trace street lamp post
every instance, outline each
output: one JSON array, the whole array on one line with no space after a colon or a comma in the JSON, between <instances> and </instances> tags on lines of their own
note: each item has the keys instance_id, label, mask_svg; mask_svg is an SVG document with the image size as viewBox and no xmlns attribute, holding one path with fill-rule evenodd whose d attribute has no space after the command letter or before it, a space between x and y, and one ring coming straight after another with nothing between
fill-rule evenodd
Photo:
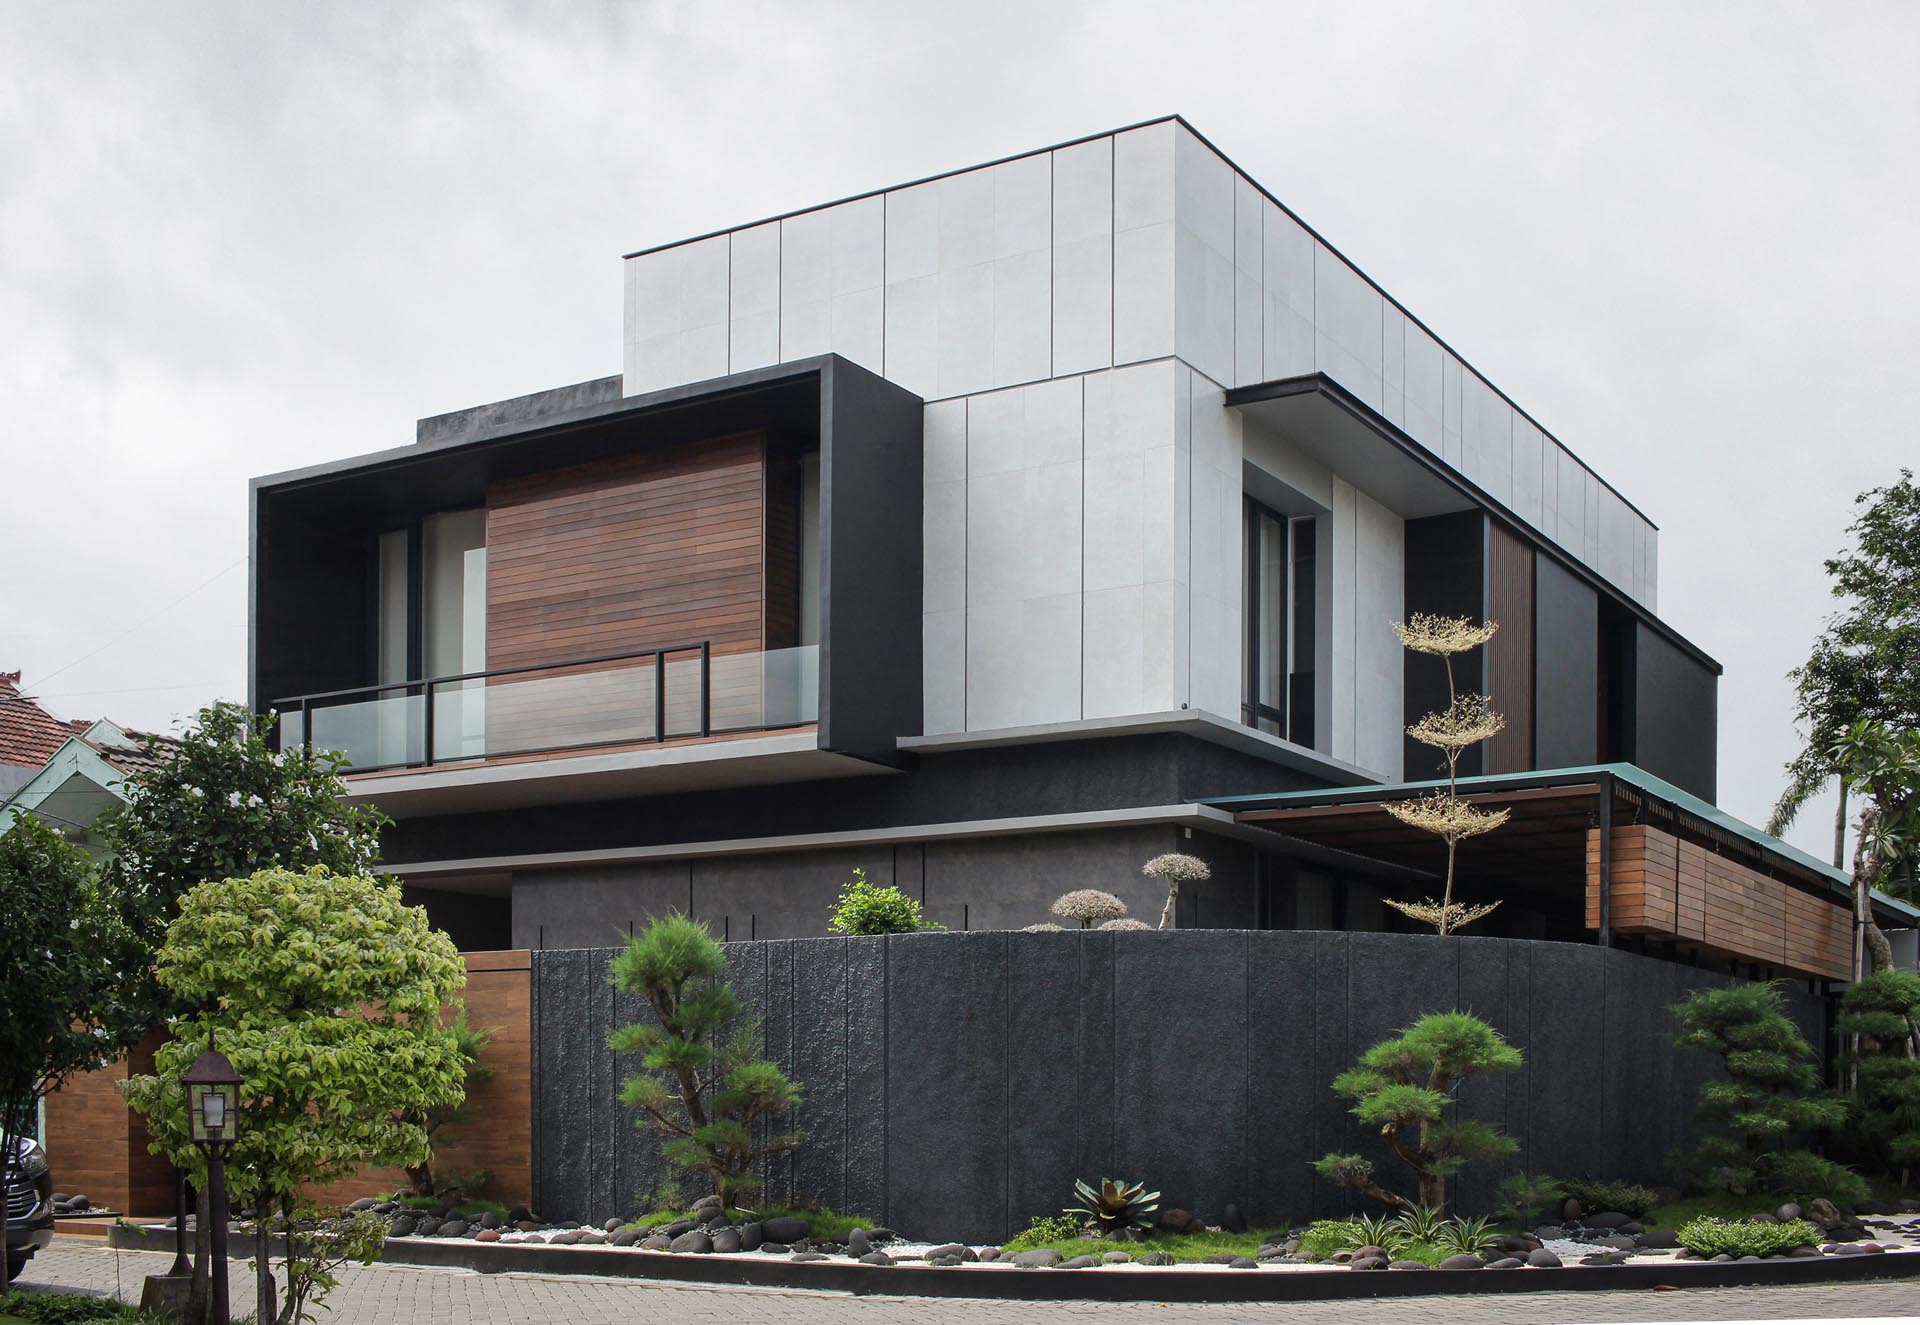
<instances>
[{"instance_id":1,"label":"street lamp post","mask_svg":"<svg viewBox=\"0 0 1920 1325\"><path fill-rule=\"evenodd\" d=\"M211 1040L209 1049L198 1056L183 1080L187 1090L191 1138L207 1158L210 1231L210 1325L229 1325L227 1241L228 1218L224 1168L225 1154L235 1140L238 1120L239 1089L243 1080L225 1056L212 1047Z\"/></svg>"}]
</instances>

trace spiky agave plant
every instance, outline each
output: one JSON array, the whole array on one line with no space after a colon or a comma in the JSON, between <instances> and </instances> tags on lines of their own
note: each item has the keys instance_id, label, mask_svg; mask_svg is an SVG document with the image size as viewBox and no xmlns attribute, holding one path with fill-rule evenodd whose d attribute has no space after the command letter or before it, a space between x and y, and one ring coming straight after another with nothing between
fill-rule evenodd
<instances>
[{"instance_id":1,"label":"spiky agave plant","mask_svg":"<svg viewBox=\"0 0 1920 1325\"><path fill-rule=\"evenodd\" d=\"M1421 1206L1396 1216L1393 1221L1397 1227L1402 1238L1409 1242L1435 1242L1439 1231L1448 1220L1442 1210L1426 1206Z\"/></svg>"},{"instance_id":2,"label":"spiky agave plant","mask_svg":"<svg viewBox=\"0 0 1920 1325\"><path fill-rule=\"evenodd\" d=\"M1352 1250L1365 1246L1378 1247L1392 1254L1397 1254L1408 1243L1405 1231L1399 1219L1388 1215L1360 1215L1353 1221L1359 1239L1347 1249Z\"/></svg>"},{"instance_id":3,"label":"spiky agave plant","mask_svg":"<svg viewBox=\"0 0 1920 1325\"><path fill-rule=\"evenodd\" d=\"M1095 1226L1102 1236L1124 1235L1150 1228L1152 1216L1157 1211L1160 1192L1145 1192L1143 1183L1129 1183L1103 1178L1097 1190L1083 1180L1075 1180L1075 1194L1082 1204L1066 1208L1065 1213L1084 1217Z\"/></svg>"},{"instance_id":4,"label":"spiky agave plant","mask_svg":"<svg viewBox=\"0 0 1920 1325\"><path fill-rule=\"evenodd\" d=\"M1466 1218L1454 1217L1441 1223L1428 1240L1448 1254L1484 1255L1494 1249L1501 1238L1492 1231L1491 1222L1487 1217Z\"/></svg>"}]
</instances>

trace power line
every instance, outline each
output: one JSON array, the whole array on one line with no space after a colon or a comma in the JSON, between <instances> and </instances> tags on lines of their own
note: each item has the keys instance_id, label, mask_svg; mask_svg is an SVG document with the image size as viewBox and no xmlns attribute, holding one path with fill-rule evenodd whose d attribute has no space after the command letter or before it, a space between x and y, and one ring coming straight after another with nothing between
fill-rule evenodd
<instances>
[{"instance_id":1,"label":"power line","mask_svg":"<svg viewBox=\"0 0 1920 1325\"><path fill-rule=\"evenodd\" d=\"M190 689L198 689L227 684L222 679L201 682L162 686L99 690L79 692L60 692L36 695L37 699L47 700L114 695L169 692Z\"/></svg>"},{"instance_id":2,"label":"power line","mask_svg":"<svg viewBox=\"0 0 1920 1325\"><path fill-rule=\"evenodd\" d=\"M50 679L94 657L157 620L186 600L212 584L246 561L244 554L216 573L88 653L35 680L32 688L37 691ZM27 692L24 684L21 692Z\"/></svg>"}]
</instances>

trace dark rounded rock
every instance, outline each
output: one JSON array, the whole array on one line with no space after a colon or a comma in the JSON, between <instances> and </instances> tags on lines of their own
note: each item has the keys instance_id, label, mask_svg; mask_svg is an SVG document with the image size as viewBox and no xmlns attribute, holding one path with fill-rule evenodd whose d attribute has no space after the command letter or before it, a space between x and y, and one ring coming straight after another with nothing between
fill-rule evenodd
<instances>
[{"instance_id":1,"label":"dark rounded rock","mask_svg":"<svg viewBox=\"0 0 1920 1325\"><path fill-rule=\"evenodd\" d=\"M532 1218L531 1211L524 1205L515 1205L509 1208L506 1218L507 1224L517 1224L523 1221L527 1221Z\"/></svg>"},{"instance_id":2,"label":"dark rounded rock","mask_svg":"<svg viewBox=\"0 0 1920 1325\"><path fill-rule=\"evenodd\" d=\"M1385 1249L1376 1245L1364 1245L1355 1249L1350 1253L1352 1259L1359 1259L1365 1257L1378 1257L1385 1258L1389 1256Z\"/></svg>"},{"instance_id":3,"label":"dark rounded rock","mask_svg":"<svg viewBox=\"0 0 1920 1325\"><path fill-rule=\"evenodd\" d=\"M1828 1229L1839 1227L1844 1221L1837 1207L1824 1197L1813 1200L1806 1208L1805 1217L1818 1227Z\"/></svg>"},{"instance_id":4,"label":"dark rounded rock","mask_svg":"<svg viewBox=\"0 0 1920 1325\"><path fill-rule=\"evenodd\" d=\"M531 1244L542 1244L547 1242L548 1240L545 1234L537 1232L528 1232L521 1240L522 1245Z\"/></svg>"},{"instance_id":5,"label":"dark rounded rock","mask_svg":"<svg viewBox=\"0 0 1920 1325\"><path fill-rule=\"evenodd\" d=\"M1259 1248L1256 1254L1256 1258L1263 1261L1280 1259L1291 1254L1286 1247L1277 1245L1268 1244Z\"/></svg>"},{"instance_id":6,"label":"dark rounded rock","mask_svg":"<svg viewBox=\"0 0 1920 1325\"><path fill-rule=\"evenodd\" d=\"M1206 1264L1225 1265L1229 1264L1237 1257L1232 1253L1214 1253L1201 1258L1201 1263Z\"/></svg>"},{"instance_id":7,"label":"dark rounded rock","mask_svg":"<svg viewBox=\"0 0 1920 1325\"><path fill-rule=\"evenodd\" d=\"M502 1222L499 1215L491 1211L486 1211L480 1218L479 1223L482 1228L488 1230L496 1230L500 1228Z\"/></svg>"},{"instance_id":8,"label":"dark rounded rock","mask_svg":"<svg viewBox=\"0 0 1920 1325\"><path fill-rule=\"evenodd\" d=\"M1241 1256L1233 1258L1228 1264L1230 1269L1259 1269L1259 1262L1252 1258Z\"/></svg>"},{"instance_id":9,"label":"dark rounded rock","mask_svg":"<svg viewBox=\"0 0 1920 1325\"><path fill-rule=\"evenodd\" d=\"M625 1221L618 1218L609 1218L602 1223L601 1227L601 1231L609 1234L619 1230L623 1226Z\"/></svg>"},{"instance_id":10,"label":"dark rounded rock","mask_svg":"<svg viewBox=\"0 0 1920 1325\"><path fill-rule=\"evenodd\" d=\"M730 1216L723 1211L701 1221L702 1225L710 1232L722 1228L732 1226L733 1222Z\"/></svg>"},{"instance_id":11,"label":"dark rounded rock","mask_svg":"<svg viewBox=\"0 0 1920 1325\"><path fill-rule=\"evenodd\" d=\"M1584 1212L1584 1207L1576 1198L1568 1197L1560 1208L1563 1219L1569 1222L1578 1221Z\"/></svg>"},{"instance_id":12,"label":"dark rounded rock","mask_svg":"<svg viewBox=\"0 0 1920 1325\"><path fill-rule=\"evenodd\" d=\"M512 1228L522 1232L534 1232L543 1231L544 1226L536 1221L528 1219L513 1222Z\"/></svg>"},{"instance_id":13,"label":"dark rounded rock","mask_svg":"<svg viewBox=\"0 0 1920 1325\"><path fill-rule=\"evenodd\" d=\"M405 1238L413 1235L417 1226L417 1222L414 1218L407 1216L401 1216L394 1219L389 1226L387 1233L388 1238Z\"/></svg>"},{"instance_id":14,"label":"dark rounded rock","mask_svg":"<svg viewBox=\"0 0 1920 1325\"><path fill-rule=\"evenodd\" d=\"M456 1238L465 1236L470 1226L467 1221L455 1218L445 1221L440 1225L438 1236L445 1238Z\"/></svg>"},{"instance_id":15,"label":"dark rounded rock","mask_svg":"<svg viewBox=\"0 0 1920 1325\"><path fill-rule=\"evenodd\" d=\"M1748 1254L1737 1258L1735 1263L1760 1263L1762 1259L1760 1256Z\"/></svg>"},{"instance_id":16,"label":"dark rounded rock","mask_svg":"<svg viewBox=\"0 0 1920 1325\"><path fill-rule=\"evenodd\" d=\"M759 1250L764 1241L762 1225L757 1221L735 1226L740 1237L742 1250L747 1251Z\"/></svg>"},{"instance_id":17,"label":"dark rounded rock","mask_svg":"<svg viewBox=\"0 0 1920 1325\"><path fill-rule=\"evenodd\" d=\"M697 1221L690 1219L684 1219L671 1222L661 1227L660 1231L670 1238L677 1237L698 1227Z\"/></svg>"},{"instance_id":18,"label":"dark rounded rock","mask_svg":"<svg viewBox=\"0 0 1920 1325\"><path fill-rule=\"evenodd\" d=\"M379 1203L378 1199L370 1196L360 1198L350 1203L346 1208L350 1211L355 1212L370 1211ZM62 1199L56 1196L56 1201Z\"/></svg>"},{"instance_id":19,"label":"dark rounded rock","mask_svg":"<svg viewBox=\"0 0 1920 1325\"><path fill-rule=\"evenodd\" d=\"M619 1247L626 1247L633 1246L638 1240L637 1231L631 1228L621 1228L610 1233L607 1238L608 1245Z\"/></svg>"},{"instance_id":20,"label":"dark rounded rock","mask_svg":"<svg viewBox=\"0 0 1920 1325\"><path fill-rule=\"evenodd\" d=\"M1409 1259L1402 1259L1389 1262L1387 1269L1400 1271L1415 1270L1427 1270L1431 1267L1420 1261Z\"/></svg>"},{"instance_id":21,"label":"dark rounded rock","mask_svg":"<svg viewBox=\"0 0 1920 1325\"><path fill-rule=\"evenodd\" d=\"M1529 1253L1526 1259L1529 1266L1536 1268L1560 1268L1563 1263L1556 1253L1542 1246Z\"/></svg>"},{"instance_id":22,"label":"dark rounded rock","mask_svg":"<svg viewBox=\"0 0 1920 1325\"><path fill-rule=\"evenodd\" d=\"M1227 1203L1221 1217L1221 1229L1236 1234L1245 1233L1249 1226L1245 1215L1236 1203Z\"/></svg>"},{"instance_id":23,"label":"dark rounded rock","mask_svg":"<svg viewBox=\"0 0 1920 1325\"><path fill-rule=\"evenodd\" d=\"M1083 1255L1056 1262L1052 1268L1064 1270L1072 1270L1094 1268L1101 1263L1098 1257L1091 1255Z\"/></svg>"},{"instance_id":24,"label":"dark rounded rock","mask_svg":"<svg viewBox=\"0 0 1920 1325\"><path fill-rule=\"evenodd\" d=\"M856 1259L864 1256L873 1250L868 1235L864 1229L856 1227L849 1232L846 1245L848 1255Z\"/></svg>"},{"instance_id":25,"label":"dark rounded rock","mask_svg":"<svg viewBox=\"0 0 1920 1325\"><path fill-rule=\"evenodd\" d=\"M638 1245L642 1250L665 1251L670 1249L672 1240L663 1233L657 1231L645 1237Z\"/></svg>"},{"instance_id":26,"label":"dark rounded rock","mask_svg":"<svg viewBox=\"0 0 1920 1325\"><path fill-rule=\"evenodd\" d=\"M1864 1254L1865 1248L1859 1244L1850 1242L1838 1244L1832 1247L1831 1254L1838 1256L1851 1256Z\"/></svg>"},{"instance_id":27,"label":"dark rounded rock","mask_svg":"<svg viewBox=\"0 0 1920 1325\"><path fill-rule=\"evenodd\" d=\"M786 1254L792 1250L791 1245L763 1240L757 1250L765 1254Z\"/></svg>"},{"instance_id":28,"label":"dark rounded rock","mask_svg":"<svg viewBox=\"0 0 1920 1325\"><path fill-rule=\"evenodd\" d=\"M1158 1221L1160 1228L1176 1233L1199 1232L1204 1231L1206 1224L1187 1211L1176 1207L1161 1210Z\"/></svg>"},{"instance_id":29,"label":"dark rounded rock","mask_svg":"<svg viewBox=\"0 0 1920 1325\"><path fill-rule=\"evenodd\" d=\"M1612 1229L1633 1222L1632 1217L1624 1212L1605 1211L1586 1217L1583 1222L1587 1227L1601 1229Z\"/></svg>"},{"instance_id":30,"label":"dark rounded rock","mask_svg":"<svg viewBox=\"0 0 1920 1325\"><path fill-rule=\"evenodd\" d=\"M1544 1225L1533 1230L1533 1236L1540 1241L1565 1238L1568 1230L1562 1225Z\"/></svg>"},{"instance_id":31,"label":"dark rounded rock","mask_svg":"<svg viewBox=\"0 0 1920 1325\"><path fill-rule=\"evenodd\" d=\"M401 1208L397 1203L389 1200L380 1202L371 1207L375 1213L385 1215L393 1213Z\"/></svg>"},{"instance_id":32,"label":"dark rounded rock","mask_svg":"<svg viewBox=\"0 0 1920 1325\"><path fill-rule=\"evenodd\" d=\"M737 1229L726 1226L711 1233L711 1251L715 1253L735 1253L744 1250L742 1239Z\"/></svg>"},{"instance_id":33,"label":"dark rounded rock","mask_svg":"<svg viewBox=\"0 0 1920 1325\"><path fill-rule=\"evenodd\" d=\"M50 1204L63 1205L72 1200L72 1195L68 1193L64 1193L55 1191L50 1198Z\"/></svg>"},{"instance_id":34,"label":"dark rounded rock","mask_svg":"<svg viewBox=\"0 0 1920 1325\"><path fill-rule=\"evenodd\" d=\"M1018 1253L1008 1258L1012 1264L1020 1268L1040 1268L1059 1264L1063 1259L1059 1252L1046 1248L1041 1248L1030 1251Z\"/></svg>"},{"instance_id":35,"label":"dark rounded rock","mask_svg":"<svg viewBox=\"0 0 1920 1325\"><path fill-rule=\"evenodd\" d=\"M810 1250L801 1250L793 1254L792 1258L793 1262L802 1262L823 1261L830 1258L824 1253Z\"/></svg>"},{"instance_id":36,"label":"dark rounded rock","mask_svg":"<svg viewBox=\"0 0 1920 1325\"><path fill-rule=\"evenodd\" d=\"M893 1266L894 1260L884 1252L871 1251L858 1258L859 1263L877 1266Z\"/></svg>"},{"instance_id":37,"label":"dark rounded rock","mask_svg":"<svg viewBox=\"0 0 1920 1325\"><path fill-rule=\"evenodd\" d=\"M899 1240L900 1235L893 1229L882 1227L875 1227L867 1230L869 1240L876 1245L891 1241Z\"/></svg>"},{"instance_id":38,"label":"dark rounded rock","mask_svg":"<svg viewBox=\"0 0 1920 1325\"><path fill-rule=\"evenodd\" d=\"M724 1211L724 1204L717 1195L710 1195L701 1198L693 1203L690 1212L696 1220L702 1220L709 1219Z\"/></svg>"},{"instance_id":39,"label":"dark rounded rock","mask_svg":"<svg viewBox=\"0 0 1920 1325\"><path fill-rule=\"evenodd\" d=\"M1748 1222L1767 1225L1774 1225L1780 1222L1775 1215L1764 1212L1759 1212L1748 1217Z\"/></svg>"},{"instance_id":40,"label":"dark rounded rock","mask_svg":"<svg viewBox=\"0 0 1920 1325\"><path fill-rule=\"evenodd\" d=\"M1727 1253L1720 1253L1710 1258L1710 1263L1733 1263L1735 1258Z\"/></svg>"},{"instance_id":41,"label":"dark rounded rock","mask_svg":"<svg viewBox=\"0 0 1920 1325\"><path fill-rule=\"evenodd\" d=\"M1802 1217L1803 1213L1802 1207L1796 1203L1790 1202L1782 1205L1774 1212L1777 1220L1783 1223L1791 1222Z\"/></svg>"},{"instance_id":42,"label":"dark rounded rock","mask_svg":"<svg viewBox=\"0 0 1920 1325\"><path fill-rule=\"evenodd\" d=\"M790 1244L802 1241L811 1235L811 1224L803 1218L792 1216L782 1216L761 1221L763 1236L766 1240Z\"/></svg>"},{"instance_id":43,"label":"dark rounded rock","mask_svg":"<svg viewBox=\"0 0 1920 1325\"><path fill-rule=\"evenodd\" d=\"M1477 1270L1485 1268L1485 1262L1477 1255L1464 1253L1447 1257L1438 1263L1437 1268L1444 1270Z\"/></svg>"},{"instance_id":44,"label":"dark rounded rock","mask_svg":"<svg viewBox=\"0 0 1920 1325\"><path fill-rule=\"evenodd\" d=\"M1493 1270L1505 1270L1522 1268L1526 1265L1525 1261L1517 1257L1508 1256L1488 1263L1485 1268Z\"/></svg>"},{"instance_id":45,"label":"dark rounded rock","mask_svg":"<svg viewBox=\"0 0 1920 1325\"><path fill-rule=\"evenodd\" d=\"M1638 1221L1630 1221L1617 1227L1616 1232L1629 1236L1636 1236L1645 1232L1645 1226Z\"/></svg>"},{"instance_id":46,"label":"dark rounded rock","mask_svg":"<svg viewBox=\"0 0 1920 1325\"><path fill-rule=\"evenodd\" d=\"M500 1239L500 1232L493 1228L484 1228L475 1233L475 1240L480 1242L497 1243Z\"/></svg>"},{"instance_id":47,"label":"dark rounded rock","mask_svg":"<svg viewBox=\"0 0 1920 1325\"><path fill-rule=\"evenodd\" d=\"M668 1250L677 1253L705 1254L713 1250L713 1239L703 1230L695 1228L681 1233L671 1239Z\"/></svg>"},{"instance_id":48,"label":"dark rounded rock","mask_svg":"<svg viewBox=\"0 0 1920 1325\"><path fill-rule=\"evenodd\" d=\"M552 1245L577 1245L580 1240L580 1234L576 1231L563 1231L551 1235L547 1240Z\"/></svg>"},{"instance_id":49,"label":"dark rounded rock","mask_svg":"<svg viewBox=\"0 0 1920 1325\"><path fill-rule=\"evenodd\" d=\"M437 1234L442 1224L442 1220L436 1216L428 1215L417 1222L415 1231L418 1236L429 1237Z\"/></svg>"},{"instance_id":50,"label":"dark rounded rock","mask_svg":"<svg viewBox=\"0 0 1920 1325\"><path fill-rule=\"evenodd\" d=\"M1140 1258L1138 1263L1146 1266L1163 1267L1174 1265L1176 1260L1166 1251L1153 1251Z\"/></svg>"},{"instance_id":51,"label":"dark rounded rock","mask_svg":"<svg viewBox=\"0 0 1920 1325\"><path fill-rule=\"evenodd\" d=\"M1672 1249L1678 1247L1677 1231L1669 1229L1656 1229L1646 1230L1638 1235L1636 1240L1641 1247L1656 1250Z\"/></svg>"},{"instance_id":52,"label":"dark rounded rock","mask_svg":"<svg viewBox=\"0 0 1920 1325\"><path fill-rule=\"evenodd\" d=\"M928 1266L944 1268L956 1267L964 1263L961 1257L951 1254L945 1255L923 1257L924 1261Z\"/></svg>"},{"instance_id":53,"label":"dark rounded rock","mask_svg":"<svg viewBox=\"0 0 1920 1325\"><path fill-rule=\"evenodd\" d=\"M1387 1269L1389 1264L1386 1258L1382 1256L1354 1257L1349 1264L1349 1268L1354 1271L1383 1271Z\"/></svg>"},{"instance_id":54,"label":"dark rounded rock","mask_svg":"<svg viewBox=\"0 0 1920 1325\"><path fill-rule=\"evenodd\" d=\"M1101 1260L1106 1264L1121 1264L1130 1263L1133 1259L1130 1253L1118 1250L1102 1253Z\"/></svg>"},{"instance_id":55,"label":"dark rounded rock","mask_svg":"<svg viewBox=\"0 0 1920 1325\"><path fill-rule=\"evenodd\" d=\"M579 1245L601 1245L606 1243L609 1235L599 1230L583 1229L577 1233L576 1240Z\"/></svg>"},{"instance_id":56,"label":"dark rounded rock","mask_svg":"<svg viewBox=\"0 0 1920 1325\"><path fill-rule=\"evenodd\" d=\"M1823 1254L1818 1247L1803 1245L1792 1248L1784 1254L1789 1258L1803 1259L1810 1258L1818 1258Z\"/></svg>"},{"instance_id":57,"label":"dark rounded rock","mask_svg":"<svg viewBox=\"0 0 1920 1325\"><path fill-rule=\"evenodd\" d=\"M950 1243L930 1247L924 1254L925 1258L929 1259L948 1256L961 1257L970 1250L962 1244Z\"/></svg>"}]
</instances>

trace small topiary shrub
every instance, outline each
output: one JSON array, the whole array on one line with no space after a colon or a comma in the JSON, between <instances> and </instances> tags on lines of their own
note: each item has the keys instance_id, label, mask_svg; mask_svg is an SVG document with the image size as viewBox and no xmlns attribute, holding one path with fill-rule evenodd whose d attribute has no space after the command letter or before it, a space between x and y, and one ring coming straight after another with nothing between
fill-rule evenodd
<instances>
[{"instance_id":1,"label":"small topiary shrub","mask_svg":"<svg viewBox=\"0 0 1920 1325\"><path fill-rule=\"evenodd\" d=\"M1818 1245L1821 1236L1805 1219L1781 1223L1734 1222L1712 1217L1702 1217L1687 1222L1676 1232L1679 1243L1697 1256L1710 1257L1724 1254L1736 1257L1777 1255L1804 1245Z\"/></svg>"},{"instance_id":2,"label":"small topiary shrub","mask_svg":"<svg viewBox=\"0 0 1920 1325\"><path fill-rule=\"evenodd\" d=\"M1119 918L1102 922L1097 928L1101 930L1132 931L1151 931L1153 927L1139 920L1131 918Z\"/></svg>"},{"instance_id":3,"label":"small topiary shrub","mask_svg":"<svg viewBox=\"0 0 1920 1325\"><path fill-rule=\"evenodd\" d=\"M1582 1179L1566 1179L1559 1184L1565 1195L1579 1201L1587 1213L1616 1212L1628 1214L1636 1220L1642 1220L1661 1204L1658 1194L1643 1186L1624 1182L1604 1182Z\"/></svg>"},{"instance_id":4,"label":"small topiary shrub","mask_svg":"<svg viewBox=\"0 0 1920 1325\"><path fill-rule=\"evenodd\" d=\"M1009 1254L1041 1248L1057 1242L1072 1240L1084 1236L1080 1221L1071 1215L1063 1213L1059 1215L1033 1217L1027 1229L1003 1245L1002 1251Z\"/></svg>"},{"instance_id":5,"label":"small topiary shrub","mask_svg":"<svg viewBox=\"0 0 1920 1325\"><path fill-rule=\"evenodd\" d=\"M1052 914L1064 920L1075 920L1083 929L1091 927L1096 922L1116 919L1126 916L1127 908L1124 902L1110 893L1092 889L1083 889L1069 892L1056 899L1050 909Z\"/></svg>"},{"instance_id":6,"label":"small topiary shrub","mask_svg":"<svg viewBox=\"0 0 1920 1325\"><path fill-rule=\"evenodd\" d=\"M920 903L892 885L880 886L867 881L862 868L854 868L852 880L842 892L828 922L829 929L835 933L858 936L901 934L944 928L923 918Z\"/></svg>"},{"instance_id":7,"label":"small topiary shrub","mask_svg":"<svg viewBox=\"0 0 1920 1325\"><path fill-rule=\"evenodd\" d=\"M1313 1221L1301 1236L1299 1252L1314 1261L1323 1261L1338 1252L1364 1245L1361 1226L1357 1221L1332 1220Z\"/></svg>"}]
</instances>

